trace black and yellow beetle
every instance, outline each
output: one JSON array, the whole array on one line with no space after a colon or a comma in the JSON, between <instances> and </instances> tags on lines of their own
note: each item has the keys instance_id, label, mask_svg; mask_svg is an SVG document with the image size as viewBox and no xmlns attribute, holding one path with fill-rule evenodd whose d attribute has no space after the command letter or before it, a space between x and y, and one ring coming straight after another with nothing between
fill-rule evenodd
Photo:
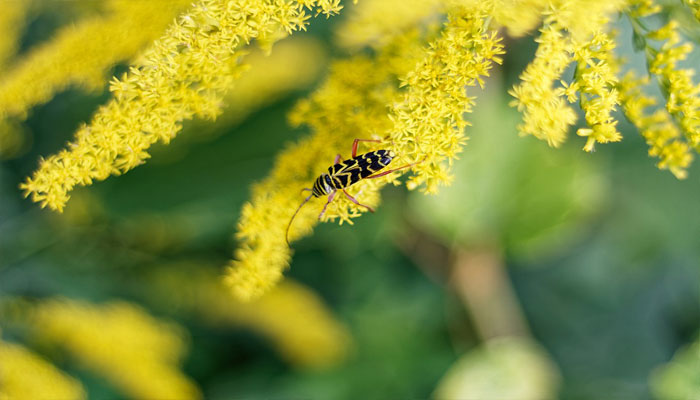
<instances>
[{"instance_id":1,"label":"black and yellow beetle","mask_svg":"<svg viewBox=\"0 0 700 400\"><path fill-rule=\"evenodd\" d=\"M359 142L381 142L381 140L367 139L355 139L352 148L352 158L341 161L341 155L337 154L333 165L328 168L328 172L320 175L315 181L312 188L305 188L301 190L312 192L299 206L290 220L286 232L286 239L289 246L288 235L289 229L294 219L304 204L314 197L329 196L318 218L321 219L325 212L327 207L333 200L338 190L341 190L348 199L357 205L368 209L371 212L375 212L372 208L359 202L351 195L345 189L363 179L374 179L402 169L408 168L419 163L408 164L401 167L379 172L389 165L396 155L390 150L377 150L357 155L357 149Z\"/></svg>"}]
</instances>

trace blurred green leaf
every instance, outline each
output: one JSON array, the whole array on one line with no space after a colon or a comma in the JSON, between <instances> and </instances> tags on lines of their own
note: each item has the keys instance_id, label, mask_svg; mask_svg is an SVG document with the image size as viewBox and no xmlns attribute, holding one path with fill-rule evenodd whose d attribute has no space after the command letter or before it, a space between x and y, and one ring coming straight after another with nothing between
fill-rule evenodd
<instances>
[{"instance_id":1,"label":"blurred green leaf","mask_svg":"<svg viewBox=\"0 0 700 400\"><path fill-rule=\"evenodd\" d=\"M450 369L441 381L433 396L436 399L498 399L543 400L556 398L560 379L556 366L543 349L532 341L522 338L500 338L491 340L461 357Z\"/></svg>"},{"instance_id":2,"label":"blurred green leaf","mask_svg":"<svg viewBox=\"0 0 700 400\"><path fill-rule=\"evenodd\" d=\"M655 370L651 377L651 385L652 391L657 399L662 400L679 400L700 399L700 337L694 343L682 348L676 353L671 361Z\"/></svg>"}]
</instances>

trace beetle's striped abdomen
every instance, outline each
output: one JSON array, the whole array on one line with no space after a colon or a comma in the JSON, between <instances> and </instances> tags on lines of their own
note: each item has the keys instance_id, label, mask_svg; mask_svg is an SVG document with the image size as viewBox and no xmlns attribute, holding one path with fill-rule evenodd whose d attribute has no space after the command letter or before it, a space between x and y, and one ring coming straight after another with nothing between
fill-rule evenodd
<instances>
[{"instance_id":1,"label":"beetle's striped abdomen","mask_svg":"<svg viewBox=\"0 0 700 400\"><path fill-rule=\"evenodd\" d=\"M335 188L331 179L329 175L324 173L319 176L315 181L312 189L312 193L315 197L319 197L330 194Z\"/></svg>"},{"instance_id":2,"label":"beetle's striped abdomen","mask_svg":"<svg viewBox=\"0 0 700 400\"><path fill-rule=\"evenodd\" d=\"M393 152L389 150L378 150L359 155L351 159L345 160L328 168L328 174L335 189L343 189L348 187L362 179L366 178L388 166L395 156Z\"/></svg>"}]
</instances>

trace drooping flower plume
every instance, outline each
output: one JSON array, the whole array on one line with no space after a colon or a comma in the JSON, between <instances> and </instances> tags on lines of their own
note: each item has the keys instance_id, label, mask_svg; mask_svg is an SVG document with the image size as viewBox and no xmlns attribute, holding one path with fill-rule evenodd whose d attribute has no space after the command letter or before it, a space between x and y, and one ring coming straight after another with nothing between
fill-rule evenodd
<instances>
[{"instance_id":1,"label":"drooping flower plume","mask_svg":"<svg viewBox=\"0 0 700 400\"><path fill-rule=\"evenodd\" d=\"M138 57L138 61L121 79L114 78L109 85L115 98L98 110L90 123L80 128L68 148L41 161L39 168L21 187L36 202L56 210L62 210L73 187L123 173L143 163L149 156L147 149L157 141L168 143L180 131L182 121L197 117L213 119L219 114L223 95L231 86L243 67L239 61L245 53L244 46L254 39L271 42L306 26L305 8L311 8L328 15L336 13L341 8L337 1L330 0L308 1L248 1L202 0L170 26L164 35Z\"/></svg>"}]
</instances>

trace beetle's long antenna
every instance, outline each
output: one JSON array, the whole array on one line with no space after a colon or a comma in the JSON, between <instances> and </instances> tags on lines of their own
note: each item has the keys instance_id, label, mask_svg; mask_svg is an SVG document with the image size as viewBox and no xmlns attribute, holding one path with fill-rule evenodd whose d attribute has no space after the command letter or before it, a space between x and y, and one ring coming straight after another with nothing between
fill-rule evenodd
<instances>
[{"instance_id":1,"label":"beetle's long antenna","mask_svg":"<svg viewBox=\"0 0 700 400\"><path fill-rule=\"evenodd\" d=\"M289 246L288 233L292 223L294 219L300 210L304 205L307 201L308 202L313 195L313 193L312 193L302 202L295 212L290 221L286 230L286 241L288 246Z\"/></svg>"}]
</instances>

